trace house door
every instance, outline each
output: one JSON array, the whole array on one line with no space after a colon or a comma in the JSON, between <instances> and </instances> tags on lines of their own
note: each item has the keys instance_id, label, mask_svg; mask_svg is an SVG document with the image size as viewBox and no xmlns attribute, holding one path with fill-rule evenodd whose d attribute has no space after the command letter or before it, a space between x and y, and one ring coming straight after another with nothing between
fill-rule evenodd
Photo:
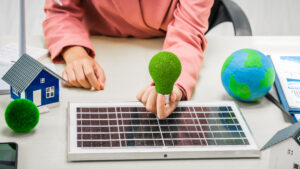
<instances>
[{"instance_id":1,"label":"house door","mask_svg":"<svg viewBox=\"0 0 300 169\"><path fill-rule=\"evenodd\" d=\"M34 91L33 92L33 101L36 106L40 106L41 104L41 90L36 90Z\"/></svg>"}]
</instances>

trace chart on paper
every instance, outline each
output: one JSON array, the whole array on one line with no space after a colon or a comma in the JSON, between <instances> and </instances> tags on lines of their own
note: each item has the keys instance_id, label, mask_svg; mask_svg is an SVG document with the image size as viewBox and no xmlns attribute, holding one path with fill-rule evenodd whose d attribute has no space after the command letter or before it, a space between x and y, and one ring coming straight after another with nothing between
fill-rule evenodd
<instances>
[{"instance_id":1,"label":"chart on paper","mask_svg":"<svg viewBox=\"0 0 300 169\"><path fill-rule=\"evenodd\" d=\"M284 56L272 55L271 58L274 65L275 70L284 94L286 98L289 107L293 108L298 109L300 108L300 73L299 69L300 63L300 56Z\"/></svg>"}]
</instances>

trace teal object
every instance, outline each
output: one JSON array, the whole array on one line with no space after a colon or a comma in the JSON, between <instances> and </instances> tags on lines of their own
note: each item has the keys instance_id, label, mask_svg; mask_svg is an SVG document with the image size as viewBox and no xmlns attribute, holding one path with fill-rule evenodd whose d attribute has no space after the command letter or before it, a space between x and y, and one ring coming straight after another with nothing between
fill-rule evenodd
<instances>
[{"instance_id":1,"label":"teal object","mask_svg":"<svg viewBox=\"0 0 300 169\"><path fill-rule=\"evenodd\" d=\"M34 129L37 124L38 124L39 120L39 111L35 104L29 100L25 99L17 99L13 101L7 106L7 107L5 111L5 119L8 126L10 128L15 132L22 133L27 133Z\"/></svg>"},{"instance_id":2,"label":"teal object","mask_svg":"<svg viewBox=\"0 0 300 169\"><path fill-rule=\"evenodd\" d=\"M298 144L300 147L300 139L298 139L300 136L300 122L298 122L277 132L261 149L262 150L264 150L272 146L290 138L293 138Z\"/></svg>"},{"instance_id":3,"label":"teal object","mask_svg":"<svg viewBox=\"0 0 300 169\"><path fill-rule=\"evenodd\" d=\"M170 52L162 51L153 56L149 64L149 72L155 84L156 92L162 94L167 95L171 93L173 89L174 84L178 78L181 72L181 63L178 57L174 54Z\"/></svg>"},{"instance_id":4,"label":"teal object","mask_svg":"<svg viewBox=\"0 0 300 169\"><path fill-rule=\"evenodd\" d=\"M275 78L275 72L271 61L269 57L264 55L264 54L257 50L251 49L240 49L231 54L226 60L222 68L221 75L222 82L224 87L229 94L233 97L239 100L244 101L254 101L258 100L268 93L272 86L274 82Z\"/></svg>"}]
</instances>

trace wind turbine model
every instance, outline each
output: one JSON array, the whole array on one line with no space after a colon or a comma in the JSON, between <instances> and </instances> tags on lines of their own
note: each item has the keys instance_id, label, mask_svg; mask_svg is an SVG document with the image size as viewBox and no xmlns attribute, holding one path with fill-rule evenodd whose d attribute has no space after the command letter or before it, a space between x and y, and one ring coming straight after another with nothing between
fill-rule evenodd
<instances>
[{"instance_id":1,"label":"wind turbine model","mask_svg":"<svg viewBox=\"0 0 300 169\"><path fill-rule=\"evenodd\" d=\"M19 41L19 57L20 57L24 54L26 53L26 29L25 24L26 26L25 19L25 0L20 0L19 3L20 1L19 8L19 38L20 38ZM62 2L61 4L60 0L55 0L60 6L62 6Z\"/></svg>"}]
</instances>

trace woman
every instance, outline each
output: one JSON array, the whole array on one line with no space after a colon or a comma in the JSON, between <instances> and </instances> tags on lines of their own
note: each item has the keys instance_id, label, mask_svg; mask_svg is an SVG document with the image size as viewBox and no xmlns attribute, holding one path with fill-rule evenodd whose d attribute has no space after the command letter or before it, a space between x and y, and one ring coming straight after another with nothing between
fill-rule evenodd
<instances>
[{"instance_id":1,"label":"woman","mask_svg":"<svg viewBox=\"0 0 300 169\"><path fill-rule=\"evenodd\" d=\"M46 0L45 9L46 17L43 26L46 43L51 54L51 58L54 63L67 63L62 76L68 81L63 85L74 87L93 88L97 90L104 90L105 76L103 69L94 59L95 53L88 35L102 35L122 37L132 36L138 38L165 37L163 50L171 52L178 56L182 64L182 72L175 85L168 104L164 105L164 96L156 93L154 85L147 86L137 94L137 99L145 105L147 110L153 112L160 118L164 118L171 114L178 104L180 100L189 100L196 84L203 58L203 52L206 46L206 41L204 34L208 27L208 19L213 0L63 0L61 6L53 0Z\"/></svg>"}]
</instances>

